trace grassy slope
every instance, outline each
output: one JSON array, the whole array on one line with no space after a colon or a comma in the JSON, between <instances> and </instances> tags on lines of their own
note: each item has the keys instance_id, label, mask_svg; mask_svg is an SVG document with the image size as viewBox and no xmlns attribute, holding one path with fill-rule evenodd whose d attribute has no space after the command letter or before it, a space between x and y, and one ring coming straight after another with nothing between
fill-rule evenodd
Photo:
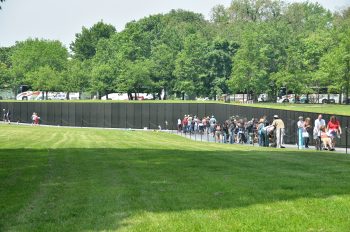
<instances>
[{"instance_id":1,"label":"grassy slope","mask_svg":"<svg viewBox=\"0 0 350 232\"><path fill-rule=\"evenodd\" d=\"M71 231L92 230L147 231L347 231L350 227L350 159L343 154L289 151L203 143L190 141L174 135L151 132L135 132L129 131L27 127L0 125L0 231Z\"/></svg>"},{"instance_id":2,"label":"grassy slope","mask_svg":"<svg viewBox=\"0 0 350 232\"><path fill-rule=\"evenodd\" d=\"M329 114L343 115L350 116L350 105L346 105L326 104L278 104L270 103L272 104L264 103L258 104L248 104L244 106L248 106L270 108L288 110L300 111L307 112L313 112Z\"/></svg>"}]
</instances>

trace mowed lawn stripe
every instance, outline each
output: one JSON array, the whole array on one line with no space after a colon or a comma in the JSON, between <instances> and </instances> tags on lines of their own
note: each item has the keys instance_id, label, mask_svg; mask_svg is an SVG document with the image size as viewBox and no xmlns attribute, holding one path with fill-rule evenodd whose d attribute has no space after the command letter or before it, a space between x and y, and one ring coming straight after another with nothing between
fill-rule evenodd
<instances>
[{"instance_id":1,"label":"mowed lawn stripe","mask_svg":"<svg viewBox=\"0 0 350 232\"><path fill-rule=\"evenodd\" d=\"M350 227L350 158L343 154L324 152L285 150L194 142L175 135L158 132L128 131L50 127L29 127L13 125L0 125L0 144L0 200L0 231L106 231L245 231L347 231Z\"/></svg>"}]
</instances>

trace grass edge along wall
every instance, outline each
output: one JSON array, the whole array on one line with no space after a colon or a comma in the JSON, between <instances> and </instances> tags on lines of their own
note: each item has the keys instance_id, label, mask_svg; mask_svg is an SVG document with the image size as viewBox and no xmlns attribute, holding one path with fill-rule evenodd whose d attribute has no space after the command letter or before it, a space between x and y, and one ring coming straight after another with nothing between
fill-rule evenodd
<instances>
[{"instance_id":1,"label":"grass edge along wall","mask_svg":"<svg viewBox=\"0 0 350 232\"><path fill-rule=\"evenodd\" d=\"M285 142L291 144L295 144L297 135L297 121L299 116L309 117L314 121L319 113L324 112L306 112L266 108L244 106L227 104L213 103L131 103L110 102L112 103L84 102L26 102L0 101L0 109L10 110L12 122L31 123L31 116L33 112L37 112L41 118L41 124L62 126L85 127L122 128L142 129L146 127L150 129L158 129L160 125L164 129L175 129L178 117L182 119L185 114L191 114L201 117L214 115L220 123L232 116L236 115L250 119L253 118L259 118L266 115L270 121L275 114L279 115L285 123L286 127L286 131ZM349 116L336 115L340 122L344 132L345 127L349 125ZM337 145L346 146L345 132ZM331 114L323 114L325 119L329 120Z\"/></svg>"}]
</instances>

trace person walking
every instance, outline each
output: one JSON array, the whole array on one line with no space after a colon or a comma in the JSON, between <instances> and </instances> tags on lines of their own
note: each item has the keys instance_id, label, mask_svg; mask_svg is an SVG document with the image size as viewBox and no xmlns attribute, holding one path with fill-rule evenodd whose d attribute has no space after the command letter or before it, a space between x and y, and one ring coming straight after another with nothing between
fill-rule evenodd
<instances>
[{"instance_id":1,"label":"person walking","mask_svg":"<svg viewBox=\"0 0 350 232\"><path fill-rule=\"evenodd\" d=\"M326 125L325 120L321 117L323 117L322 114L319 114L317 119L315 120L314 125L313 133L313 137L315 141L315 144L316 150L321 150L322 148L321 143L322 145L321 136L321 127Z\"/></svg>"},{"instance_id":2,"label":"person walking","mask_svg":"<svg viewBox=\"0 0 350 232\"><path fill-rule=\"evenodd\" d=\"M221 143L222 142L222 138L223 130L222 125L219 123L218 122L215 126L215 140L217 143Z\"/></svg>"},{"instance_id":3,"label":"person walking","mask_svg":"<svg viewBox=\"0 0 350 232\"><path fill-rule=\"evenodd\" d=\"M32 125L34 125L36 114L34 111L31 117L32 123Z\"/></svg>"},{"instance_id":4,"label":"person walking","mask_svg":"<svg viewBox=\"0 0 350 232\"><path fill-rule=\"evenodd\" d=\"M185 133L186 135L187 131L188 119L187 115L185 115L182 121L182 125L183 133Z\"/></svg>"},{"instance_id":5,"label":"person walking","mask_svg":"<svg viewBox=\"0 0 350 232\"><path fill-rule=\"evenodd\" d=\"M179 117L177 121L177 126L178 132L181 132L182 128L182 121Z\"/></svg>"},{"instance_id":6,"label":"person walking","mask_svg":"<svg viewBox=\"0 0 350 232\"><path fill-rule=\"evenodd\" d=\"M259 146L264 146L265 142L265 134L267 134L263 131L265 126L265 121L262 117L259 121L259 123L257 127L258 134L258 138Z\"/></svg>"},{"instance_id":7,"label":"person walking","mask_svg":"<svg viewBox=\"0 0 350 232\"><path fill-rule=\"evenodd\" d=\"M282 145L284 144L285 126L284 122L280 119L278 115L274 115L274 120L272 124L274 127L276 131L276 147L279 148L286 148Z\"/></svg>"},{"instance_id":8,"label":"person walking","mask_svg":"<svg viewBox=\"0 0 350 232\"><path fill-rule=\"evenodd\" d=\"M215 131L216 120L213 114L209 121L210 127L210 134L211 132L214 137L215 135L214 131Z\"/></svg>"},{"instance_id":9,"label":"person walking","mask_svg":"<svg viewBox=\"0 0 350 232\"><path fill-rule=\"evenodd\" d=\"M6 123L6 109L3 109L3 122Z\"/></svg>"},{"instance_id":10,"label":"person walking","mask_svg":"<svg viewBox=\"0 0 350 232\"><path fill-rule=\"evenodd\" d=\"M298 134L298 149L302 149L305 148L304 143L303 135L304 129L304 121L302 115L301 117L300 115L299 120L297 123L298 131L297 130Z\"/></svg>"},{"instance_id":11,"label":"person walking","mask_svg":"<svg viewBox=\"0 0 350 232\"><path fill-rule=\"evenodd\" d=\"M10 116L10 110L7 110L6 117L6 121L9 125L11 123Z\"/></svg>"},{"instance_id":12,"label":"person walking","mask_svg":"<svg viewBox=\"0 0 350 232\"><path fill-rule=\"evenodd\" d=\"M304 123L304 127L303 136L305 148L309 148L310 136L311 132L312 134L311 119L309 117L305 119Z\"/></svg>"}]
</instances>

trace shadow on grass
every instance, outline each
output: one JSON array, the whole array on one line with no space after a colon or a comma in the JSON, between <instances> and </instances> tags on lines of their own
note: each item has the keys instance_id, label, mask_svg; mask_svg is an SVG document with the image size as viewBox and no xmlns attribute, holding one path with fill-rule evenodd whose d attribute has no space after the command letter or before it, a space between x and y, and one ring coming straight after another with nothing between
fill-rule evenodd
<instances>
[{"instance_id":1,"label":"shadow on grass","mask_svg":"<svg viewBox=\"0 0 350 232\"><path fill-rule=\"evenodd\" d=\"M128 218L143 212L168 212L190 210L203 210L237 208L257 204L266 204L286 200L294 200L300 198L325 198L335 195L350 194L350 160L345 155L335 154L300 153L293 151L254 152L242 151L228 152L224 151L202 151L147 149L57 149L44 150L3 149L0 153L0 160L3 165L0 170L1 204L1 230L27 230L46 231L52 228L74 230L114 230L128 225Z\"/></svg>"}]
</instances>

